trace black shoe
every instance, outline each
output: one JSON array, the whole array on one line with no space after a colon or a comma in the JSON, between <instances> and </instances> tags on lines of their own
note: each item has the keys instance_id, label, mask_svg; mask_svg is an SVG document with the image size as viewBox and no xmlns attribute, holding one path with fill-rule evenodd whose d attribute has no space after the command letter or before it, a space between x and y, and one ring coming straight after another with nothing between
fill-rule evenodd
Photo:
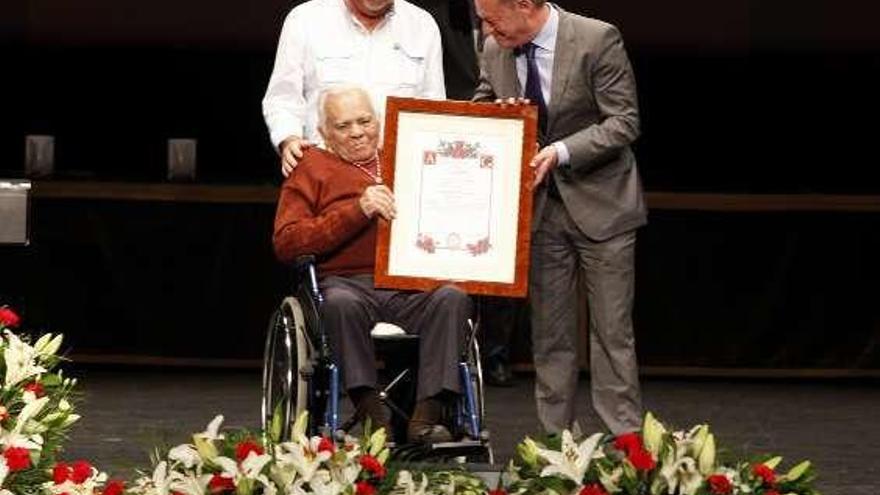
<instances>
[{"instance_id":1,"label":"black shoe","mask_svg":"<svg viewBox=\"0 0 880 495\"><path fill-rule=\"evenodd\" d=\"M410 424L408 431L408 438L409 442L413 443L434 444L452 441L452 436L447 428L439 424L425 425L420 425Z\"/></svg>"},{"instance_id":2,"label":"black shoe","mask_svg":"<svg viewBox=\"0 0 880 495\"><path fill-rule=\"evenodd\" d=\"M513 377L510 368L503 360L495 358L491 358L487 360L486 367L484 371L484 380L488 385L498 387L509 387L513 385Z\"/></svg>"}]
</instances>

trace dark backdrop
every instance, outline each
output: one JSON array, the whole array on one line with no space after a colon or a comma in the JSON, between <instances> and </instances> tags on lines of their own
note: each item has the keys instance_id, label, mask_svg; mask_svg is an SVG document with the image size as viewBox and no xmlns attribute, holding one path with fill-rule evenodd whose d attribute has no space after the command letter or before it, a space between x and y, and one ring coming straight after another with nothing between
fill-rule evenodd
<instances>
[{"instance_id":1,"label":"dark backdrop","mask_svg":"<svg viewBox=\"0 0 880 495\"><path fill-rule=\"evenodd\" d=\"M562 0L562 7L610 21L622 28L638 79L644 131L636 150L648 191L880 194L880 169L874 149L880 77L880 32L874 24L878 17L856 0L787 2L673 0L664 2ZM15 0L0 4L0 176L21 176L24 134L55 134L57 177L79 179L163 180L166 138L198 137L198 173L200 182L278 183L277 164L262 122L259 103L269 75L281 21L294 2L82 0ZM28 248L0 248L0 298L19 307L36 326L70 334L70 342L81 352L115 352L197 357L258 357L264 319L286 284L283 272L272 260L269 239L272 205L221 205L37 199L33 206L34 243ZM651 224L640 233L636 319L641 362L649 365L704 366L880 368L880 319L876 310L880 227L877 213L715 213L653 210ZM449 2L422 0L432 12L455 18Z\"/></svg>"}]
</instances>

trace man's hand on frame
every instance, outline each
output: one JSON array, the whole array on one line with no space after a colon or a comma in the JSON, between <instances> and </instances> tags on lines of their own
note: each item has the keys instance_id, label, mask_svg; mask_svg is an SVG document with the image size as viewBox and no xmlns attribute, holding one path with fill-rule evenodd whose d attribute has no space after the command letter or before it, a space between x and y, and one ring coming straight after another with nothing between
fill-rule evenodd
<instances>
[{"instance_id":1,"label":"man's hand on frame","mask_svg":"<svg viewBox=\"0 0 880 495\"><path fill-rule=\"evenodd\" d=\"M377 214L389 221L393 220L396 215L396 209L393 194L387 186L383 185L372 185L365 189L359 200L359 204L363 212L368 218L372 218Z\"/></svg>"},{"instance_id":2,"label":"man's hand on frame","mask_svg":"<svg viewBox=\"0 0 880 495\"><path fill-rule=\"evenodd\" d=\"M558 165L558 155L555 146L551 145L543 148L534 156L529 165L534 169L534 177L533 186L536 187L542 182L550 171Z\"/></svg>"},{"instance_id":3,"label":"man's hand on frame","mask_svg":"<svg viewBox=\"0 0 880 495\"><path fill-rule=\"evenodd\" d=\"M510 105L530 105L530 100L526 98L520 97L509 97L505 99L499 98L495 100L495 103L503 106Z\"/></svg>"},{"instance_id":4,"label":"man's hand on frame","mask_svg":"<svg viewBox=\"0 0 880 495\"><path fill-rule=\"evenodd\" d=\"M279 146L281 158L281 170L284 177L288 177L293 170L297 165L299 160L302 158L304 150L313 145L309 141L297 136L290 136L283 141Z\"/></svg>"}]
</instances>

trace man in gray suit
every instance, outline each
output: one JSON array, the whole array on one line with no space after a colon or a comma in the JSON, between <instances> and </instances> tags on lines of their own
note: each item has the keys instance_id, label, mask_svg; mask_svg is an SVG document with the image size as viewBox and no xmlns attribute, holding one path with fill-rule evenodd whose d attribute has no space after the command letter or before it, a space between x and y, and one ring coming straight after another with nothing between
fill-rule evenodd
<instances>
[{"instance_id":1,"label":"man in gray suit","mask_svg":"<svg viewBox=\"0 0 880 495\"><path fill-rule=\"evenodd\" d=\"M581 273L586 288L590 333L590 358L593 406L603 422L615 435L639 429L642 412L632 320L636 228L646 223L646 207L631 145L640 132L635 79L618 30L610 24L571 13L543 0L476 0L476 9L488 38L481 59L480 83L473 98L478 101L502 100L520 103L524 97L539 107L539 151L533 160L535 192L530 283L537 411L543 427L552 434L572 426L575 418L575 396L578 374L577 350L578 282Z\"/></svg>"}]
</instances>

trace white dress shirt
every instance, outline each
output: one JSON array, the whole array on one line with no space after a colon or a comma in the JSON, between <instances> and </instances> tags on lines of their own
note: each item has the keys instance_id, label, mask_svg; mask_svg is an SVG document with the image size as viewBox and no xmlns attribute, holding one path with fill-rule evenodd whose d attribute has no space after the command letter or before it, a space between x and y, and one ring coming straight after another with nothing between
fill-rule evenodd
<instances>
[{"instance_id":1,"label":"white dress shirt","mask_svg":"<svg viewBox=\"0 0 880 495\"><path fill-rule=\"evenodd\" d=\"M544 98L545 105L549 110L551 99L551 94L555 47L558 33L559 17L558 11L551 4L545 4L549 11L549 17L535 37L531 42L536 45L535 54L535 60L538 71L542 94ZM527 76L527 58L525 54L520 54L515 59L518 80L521 88L525 89ZM567 148L563 142L558 141L551 144L556 148L559 165L566 165L570 160L570 155Z\"/></svg>"},{"instance_id":2,"label":"white dress shirt","mask_svg":"<svg viewBox=\"0 0 880 495\"><path fill-rule=\"evenodd\" d=\"M387 95L441 99L445 97L440 33L436 23L428 13L404 0L395 0L393 8L372 31L367 31L348 9L343 0L311 0L292 9L284 23L280 37L274 67L263 102L263 113L274 147L290 136L304 137L316 143L322 142L317 130L317 101L322 90L336 86L360 86L369 92L380 121L384 121L385 100Z\"/></svg>"}]
</instances>

